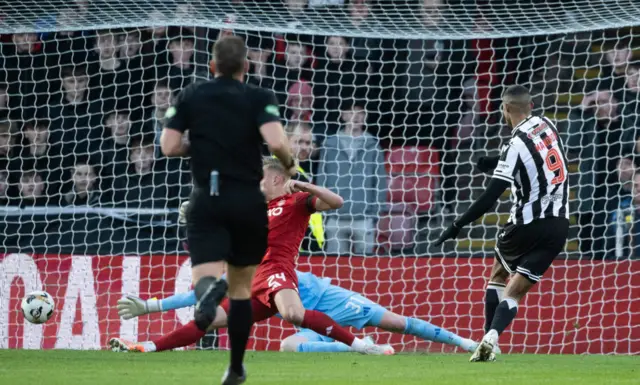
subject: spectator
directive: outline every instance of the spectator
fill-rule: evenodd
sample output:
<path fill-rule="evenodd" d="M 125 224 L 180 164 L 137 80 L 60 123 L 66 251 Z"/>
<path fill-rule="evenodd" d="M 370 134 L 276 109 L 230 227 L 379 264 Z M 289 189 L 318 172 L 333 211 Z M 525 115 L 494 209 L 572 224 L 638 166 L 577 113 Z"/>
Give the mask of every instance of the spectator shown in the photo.
<path fill-rule="evenodd" d="M 629 66 L 625 75 L 625 87 L 622 93 L 618 92 L 624 99 L 622 100 L 625 104 L 622 114 L 625 115 L 633 115 L 638 116 L 640 113 L 640 82 L 639 84 L 640 71 L 638 66 Z"/>
<path fill-rule="evenodd" d="M 60 151 L 60 144 L 52 141 L 49 129 L 50 123 L 47 119 L 36 119 L 26 122 L 23 126 L 23 146 L 21 151 L 20 160 L 22 163 L 22 169 L 36 172 L 47 182 L 45 194 L 48 196 L 56 196 L 60 193 L 62 184 L 62 159 Z"/>
<path fill-rule="evenodd" d="M 96 32 L 94 51 L 90 54 L 88 71 L 89 77 L 90 94 L 89 99 L 103 105 L 103 109 L 111 109 L 119 101 L 129 98 L 129 76 L 124 62 L 118 56 L 120 36 L 114 31 L 106 30 Z"/>
<path fill-rule="evenodd" d="M 155 147 L 152 140 L 141 137 L 132 141 L 129 157 L 130 172 L 128 177 L 115 179 L 115 204 L 135 208 L 151 208 L 162 209 L 170 207 L 177 208 L 180 200 L 179 192 L 181 177 L 181 172 L 167 170 L 166 161 L 158 160 L 155 155 Z"/>
<path fill-rule="evenodd" d="M 10 164 L 14 160 L 16 151 L 14 145 L 16 140 L 16 136 L 14 130 L 14 123 L 8 120 L 3 120 L 5 121 L 0 121 L 0 162 L 6 165 Z"/>
<path fill-rule="evenodd" d="M 47 197 L 45 193 L 46 187 L 44 179 L 35 171 L 24 171 L 21 176 L 19 182 L 19 203 L 21 207 L 36 206 L 44 206 L 48 204 L 55 204 L 56 198 L 58 197 Z"/>
<path fill-rule="evenodd" d="M 172 91 L 178 91 L 189 85 L 193 80 L 195 70 L 194 59 L 194 41 L 192 37 L 176 35 L 169 41 L 168 48 L 170 54 L 169 77 L 169 84 Z"/>
<path fill-rule="evenodd" d="M 145 117 L 146 132 L 153 133 L 155 140 L 154 139 L 158 151 L 157 155 L 160 155 L 159 149 L 160 137 L 163 127 L 163 122 L 166 112 L 171 104 L 172 98 L 172 94 L 171 90 L 167 84 L 162 82 L 157 82 L 154 87 L 153 92 L 150 97 L 150 103 L 151 107 L 148 111 Z"/>
<path fill-rule="evenodd" d="M 292 126 L 287 126 L 286 128 L 291 148 L 294 155 L 297 159 L 300 167 L 304 172 L 299 174 L 301 180 L 313 183 L 314 179 L 314 175 L 316 175 L 317 163 L 311 159 L 316 156 L 316 150 L 312 130 L 310 126 L 304 123 L 300 123 Z"/>
<path fill-rule="evenodd" d="M 168 57 L 167 50 L 169 29 L 163 25 L 148 28 L 143 32 L 150 37 L 144 41 L 141 51 L 144 58 L 144 66 L 147 70 L 146 76 L 150 79 L 156 79 L 166 81 L 168 68 Z M 162 12 L 153 10 L 149 16 L 149 20 L 154 20 L 160 22 L 167 21 L 167 17 Z"/>
<path fill-rule="evenodd" d="M 460 125 L 458 126 L 456 138 L 456 145 L 459 147 L 463 147 L 467 148 L 472 146 L 474 139 L 480 139 L 478 134 L 475 131 L 476 124 L 478 123 L 479 105 L 476 98 L 477 94 L 476 84 L 474 80 L 470 78 L 464 85 L 463 101 L 464 99 L 463 109 L 461 115 Z"/>
<path fill-rule="evenodd" d="M 408 93 L 407 98 L 412 101 L 419 101 L 423 104 L 422 111 L 431 111 L 431 104 L 434 100 L 436 91 L 439 85 L 438 72 L 438 67 L 442 58 L 443 43 L 438 40 L 428 40 L 420 39 L 409 41 L 407 81 Z M 421 9 L 420 15 L 423 26 L 428 29 L 437 28 L 441 21 L 441 14 L 442 0 L 424 0 Z"/>
<path fill-rule="evenodd" d="M 383 211 L 387 195 L 386 176 L 383 154 L 375 137 L 365 131 L 366 114 L 362 106 L 354 104 L 342 112 L 343 127 L 338 134 L 328 137 L 321 151 L 320 171 L 317 178 L 317 184 L 333 190 L 345 199 L 344 207 L 327 215 L 326 230 L 327 252 L 331 254 L 345 255 L 352 251 L 359 255 L 371 254 L 374 248 L 376 229 L 376 220 Z"/>
<path fill-rule="evenodd" d="M 63 164 L 70 167 L 75 163 L 74 159 L 67 156 L 85 155 L 98 151 L 100 147 L 101 133 L 99 128 L 101 117 L 99 103 L 91 103 L 88 99 L 88 77 L 83 67 L 68 67 L 62 69 L 62 78 L 63 96 L 60 104 L 49 108 L 49 118 L 51 123 L 49 140 L 53 143 L 61 143 L 61 153 L 64 157 Z"/>
<path fill-rule="evenodd" d="M 118 56 L 118 48 L 120 37 L 110 30 L 101 30 L 96 32 L 94 47 L 94 57 L 91 59 L 92 63 L 95 59 L 95 66 L 91 69 L 93 69 L 92 73 L 98 73 L 102 71 L 107 71 L 112 72 L 118 70 L 122 65 L 122 61 Z M 109 85 L 105 82 L 101 82 L 100 84 Z"/>
<path fill-rule="evenodd" d="M 44 46 L 43 50 L 46 56 L 48 68 L 54 68 L 58 66 L 74 65 L 78 65 L 87 61 L 88 53 L 90 50 L 90 40 L 87 36 L 86 32 L 65 29 L 70 25 L 77 23 L 81 18 L 79 15 L 80 9 L 76 4 L 62 9 L 56 18 L 57 32 L 47 34 L 44 42 Z"/>
<path fill-rule="evenodd" d="M 326 57 L 319 61 L 318 69 L 314 73 L 313 80 L 315 100 L 314 110 L 320 115 L 314 118 L 327 123 L 331 131 L 335 132 L 339 118 L 340 104 L 342 100 L 353 98 L 365 98 L 361 91 L 366 90 L 366 62 L 357 62 L 353 59 L 352 52 L 346 38 L 338 36 L 331 36 L 326 38 Z"/>
<path fill-rule="evenodd" d="M 584 253 L 593 253 L 596 258 L 604 257 L 604 227 L 607 215 L 618 206 L 616 168 L 619 160 L 625 153 L 621 143 L 633 143 L 635 138 L 635 123 L 620 114 L 620 104 L 609 91 L 597 91 L 585 96 L 579 110 L 570 113 L 567 146 L 571 152 L 578 156 L 580 169 L 577 182 L 579 202 L 578 208 L 581 248 Z"/>
<path fill-rule="evenodd" d="M 367 73 L 374 73 L 378 71 L 381 65 L 380 61 L 382 57 L 382 43 L 381 39 L 360 36 L 352 38 L 351 44 L 353 51 L 354 60 L 359 61 L 364 61 L 368 64 Z M 372 18 L 370 9 L 369 0 L 351 0 L 348 7 L 351 25 L 353 29 L 366 32 L 373 32 L 379 30 L 379 24 Z"/>
<path fill-rule="evenodd" d="M 633 226 L 631 231 L 632 241 L 632 245 L 633 249 L 631 253 L 625 254 L 624 253 L 623 257 L 629 256 L 633 259 L 640 259 L 640 173 L 635 171 L 633 179 L 633 206 L 634 210 L 633 215 L 634 221 Z"/>
<path fill-rule="evenodd" d="M 63 204 L 76 206 L 81 205 L 86 205 L 90 206 L 99 203 L 99 194 L 96 188 L 98 186 L 97 179 L 97 174 L 93 166 L 89 162 L 87 157 L 85 159 L 77 161 L 73 168 L 73 171 L 71 179 L 71 185 L 63 197 Z"/>
<path fill-rule="evenodd" d="M 165 14 L 158 10 L 154 9 L 149 15 L 148 20 L 155 20 L 161 22 L 156 26 L 147 28 L 147 32 L 151 34 L 152 39 L 163 39 L 167 38 L 168 32 L 168 28 L 164 22 L 169 21 Z M 161 51 L 156 51 L 157 54 Z"/>
<path fill-rule="evenodd" d="M 620 253 L 618 245 L 618 234 L 621 229 L 623 234 L 628 234 L 631 229 L 633 200 L 635 166 L 632 158 L 628 157 L 624 157 L 619 160 L 617 169 L 618 183 L 619 188 L 618 193 L 618 204 L 617 208 L 608 214 L 608 223 L 606 243 L 607 243 L 607 254 L 612 256 Z"/>
<path fill-rule="evenodd" d="M 102 182 L 101 187 L 104 192 L 112 192 L 115 180 L 126 176 L 127 172 L 129 156 L 129 150 L 128 146 L 130 141 L 131 121 L 128 112 L 122 110 L 110 113 L 106 116 L 104 124 L 106 128 L 100 151 L 95 157 L 99 164 L 102 165 L 101 176 Z M 104 194 L 103 199 L 109 196 Z M 87 161 L 82 162 L 87 163 Z"/>
<path fill-rule="evenodd" d="M 47 102 L 47 70 L 44 56 L 42 53 L 42 44 L 35 33 L 17 33 L 12 36 L 12 44 L 4 44 L 1 46 L 7 78 L 7 82 L 9 86 L 8 92 L 11 96 L 12 108 L 20 107 L 22 116 L 31 117 L 35 114 L 35 106 L 42 105 Z"/>
<path fill-rule="evenodd" d="M 278 97 L 280 104 L 285 104 L 287 97 L 287 91 L 293 84 L 302 80 L 311 81 L 310 63 L 311 61 L 311 52 L 308 46 L 304 45 L 298 41 L 289 41 L 287 44 L 284 63 L 276 63 L 276 67 L 273 75 L 275 78 L 274 91 Z"/>
<path fill-rule="evenodd" d="M 0 205 L 5 206 L 9 204 L 9 174 L 6 170 L 0 169 Z"/>
<path fill-rule="evenodd" d="M 606 50 L 605 56 L 606 62 L 601 72 L 601 77 L 598 81 L 597 89 L 605 89 L 614 90 L 616 99 L 621 101 L 624 100 L 623 93 L 624 95 L 626 73 L 632 57 L 632 53 L 629 47 L 629 43 L 618 42 L 618 44 L 607 51 Z"/>
<path fill-rule="evenodd" d="M 286 23 L 288 27 L 299 26 L 309 22 L 309 17 L 306 12 L 308 4 L 308 0 L 285 0 L 285 9 L 282 15 L 282 20 Z"/>
<path fill-rule="evenodd" d="M 142 39 L 140 30 L 135 28 L 126 31 L 123 35 L 120 35 L 119 50 L 119 58 L 122 60 L 129 61 L 139 59 L 142 47 Z"/>
<path fill-rule="evenodd" d="M 625 88 L 633 92 L 633 96 L 630 95 L 632 99 L 636 99 L 640 90 L 640 84 L 639 80 L 640 76 L 640 71 L 637 66 L 633 66 L 628 69 L 626 75 L 625 84 Z"/>
<path fill-rule="evenodd" d="M 284 116 L 288 123 L 288 124 L 293 125 L 301 123 L 307 124 L 311 123 L 313 112 L 313 92 L 311 87 L 307 81 L 300 81 L 295 83 L 289 88 L 285 105 L 286 107 Z"/>
<path fill-rule="evenodd" d="M 257 86 L 272 89 L 274 82 L 274 67 L 272 62 L 273 58 L 273 36 L 264 34 L 256 35 L 248 35 L 247 41 L 247 45 L 249 49 L 248 53 L 248 57 L 250 65 L 249 71 L 248 82 Z"/>
<path fill-rule="evenodd" d="M 147 75 L 145 73 L 145 66 L 141 52 L 142 44 L 142 39 L 141 32 L 135 28 L 126 31 L 119 38 L 118 45 L 119 57 L 123 64 L 122 69 L 118 75 L 118 80 L 121 84 L 122 90 L 118 90 L 119 94 L 118 102 L 124 107 L 131 109 L 138 108 L 142 105 L 144 97 L 143 95 L 144 83 Z"/>
<path fill-rule="evenodd" d="M 9 118 L 10 113 L 8 87 L 7 83 L 0 83 L 0 120 L 4 120 Z"/>

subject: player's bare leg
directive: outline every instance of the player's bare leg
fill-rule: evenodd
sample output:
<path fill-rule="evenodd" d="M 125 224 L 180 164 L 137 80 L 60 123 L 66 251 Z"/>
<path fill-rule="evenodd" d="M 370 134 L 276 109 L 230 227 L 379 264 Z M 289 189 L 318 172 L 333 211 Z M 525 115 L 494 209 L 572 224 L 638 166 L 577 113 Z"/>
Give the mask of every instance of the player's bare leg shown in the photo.
<path fill-rule="evenodd" d="M 246 382 L 246 372 L 243 365 L 244 356 L 253 323 L 252 307 L 251 300 L 251 283 L 255 274 L 256 266 L 235 266 L 229 265 L 227 275 L 229 283 L 229 290 L 228 295 L 229 299 L 228 330 L 231 353 L 230 365 L 222 379 L 222 385 L 234 385 Z M 211 326 L 211 321 L 207 326 Z"/>
<path fill-rule="evenodd" d="M 499 335 L 506 329 L 516 316 L 517 312 L 518 303 L 535 284 L 532 280 L 517 272 L 510 280 L 505 289 L 504 294 L 504 298 L 498 306 L 488 331 L 469 361 L 473 362 L 490 361 L 496 359 L 492 352 L 495 345 L 497 345 Z"/>
<path fill-rule="evenodd" d="M 365 354 L 386 355 L 395 353 L 390 346 L 369 345 L 338 324 L 326 314 L 317 311 L 305 310 L 298 294 L 294 289 L 284 289 L 277 292 L 274 297 L 274 301 L 279 312 L 284 320 L 294 325 L 312 330 L 319 334 L 332 338 L 350 347 L 355 351 Z"/>

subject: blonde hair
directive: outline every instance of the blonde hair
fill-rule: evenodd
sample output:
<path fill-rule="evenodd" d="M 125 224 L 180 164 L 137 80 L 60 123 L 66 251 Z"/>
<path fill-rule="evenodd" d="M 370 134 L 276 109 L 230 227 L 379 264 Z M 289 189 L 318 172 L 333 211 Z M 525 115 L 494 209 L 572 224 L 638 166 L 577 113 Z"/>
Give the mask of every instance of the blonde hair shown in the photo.
<path fill-rule="evenodd" d="M 263 167 L 267 169 L 276 171 L 280 173 L 285 176 L 287 175 L 284 167 L 280 161 L 280 160 L 275 157 L 263 157 Z"/>

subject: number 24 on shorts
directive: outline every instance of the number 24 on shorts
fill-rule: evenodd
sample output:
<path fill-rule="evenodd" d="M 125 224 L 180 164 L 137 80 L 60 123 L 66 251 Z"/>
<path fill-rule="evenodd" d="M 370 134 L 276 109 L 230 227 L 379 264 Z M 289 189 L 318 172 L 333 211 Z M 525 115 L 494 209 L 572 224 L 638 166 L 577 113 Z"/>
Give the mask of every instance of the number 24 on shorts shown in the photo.
<path fill-rule="evenodd" d="M 286 280 L 286 276 L 282 273 L 279 273 L 268 276 L 267 283 L 270 289 L 275 289 L 282 286 L 281 282 L 285 282 Z"/>

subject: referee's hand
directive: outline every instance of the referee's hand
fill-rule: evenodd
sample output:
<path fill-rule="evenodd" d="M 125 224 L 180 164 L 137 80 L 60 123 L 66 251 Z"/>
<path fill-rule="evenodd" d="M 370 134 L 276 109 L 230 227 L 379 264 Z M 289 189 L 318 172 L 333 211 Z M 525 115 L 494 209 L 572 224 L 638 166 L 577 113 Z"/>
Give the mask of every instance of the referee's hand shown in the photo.
<path fill-rule="evenodd" d="M 295 177 L 298 173 L 299 162 L 295 159 L 293 159 L 293 165 L 289 168 L 287 170 L 287 174 L 291 177 Z"/>
<path fill-rule="evenodd" d="M 443 244 L 446 240 L 453 239 L 457 238 L 461 229 L 460 227 L 456 226 L 454 221 L 443 233 L 442 233 L 438 239 L 434 244 L 435 246 L 439 246 Z"/>

